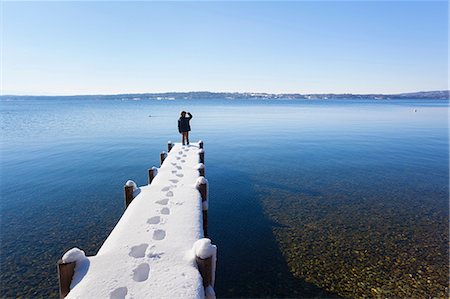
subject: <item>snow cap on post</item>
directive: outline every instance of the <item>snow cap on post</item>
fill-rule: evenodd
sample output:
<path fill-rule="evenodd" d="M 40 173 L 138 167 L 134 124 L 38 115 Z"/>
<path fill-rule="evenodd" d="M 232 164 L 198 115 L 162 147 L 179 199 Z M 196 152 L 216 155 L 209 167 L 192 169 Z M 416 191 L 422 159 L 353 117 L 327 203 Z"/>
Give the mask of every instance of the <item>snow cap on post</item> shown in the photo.
<path fill-rule="evenodd" d="M 196 169 L 198 170 L 199 174 L 199 175 L 204 177 L 205 175 L 205 165 L 202 163 L 200 163 L 196 165 Z"/>
<path fill-rule="evenodd" d="M 153 180 L 157 174 L 159 169 L 157 167 L 153 166 L 152 167 L 152 168 L 148 170 L 148 184 L 150 185 Z"/>
<path fill-rule="evenodd" d="M 137 190 L 138 189 L 136 183 L 134 181 L 130 180 L 128 180 L 125 185 L 125 186 L 129 187 L 133 187 L 133 192 Z"/>
<path fill-rule="evenodd" d="M 216 246 L 211 244 L 211 240 L 207 238 L 203 238 L 198 240 L 194 243 L 193 247 L 196 257 L 198 257 L 202 259 L 206 259 L 216 254 L 217 248 Z"/>
<path fill-rule="evenodd" d="M 196 185 L 197 189 L 200 185 L 204 185 L 208 184 L 208 180 L 204 177 L 202 176 L 198 178 L 196 182 Z"/>
<path fill-rule="evenodd" d="M 87 259 L 87 258 L 84 251 L 76 247 L 74 247 L 66 252 L 61 259 L 62 259 L 63 263 L 67 263 L 83 261 L 83 260 Z"/>

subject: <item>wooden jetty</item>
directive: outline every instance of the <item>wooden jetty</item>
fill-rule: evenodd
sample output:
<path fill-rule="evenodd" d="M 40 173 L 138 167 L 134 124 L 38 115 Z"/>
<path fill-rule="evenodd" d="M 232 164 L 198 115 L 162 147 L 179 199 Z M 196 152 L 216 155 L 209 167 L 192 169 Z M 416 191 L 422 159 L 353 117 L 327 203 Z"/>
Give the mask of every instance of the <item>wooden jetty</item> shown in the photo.
<path fill-rule="evenodd" d="M 59 281 L 60 298 L 215 298 L 214 285 L 217 247 L 207 238 L 208 213 L 208 182 L 205 177 L 204 152 L 203 141 L 186 146 L 176 143 L 168 142 L 167 152 L 160 152 L 160 167 L 151 167 L 148 171 L 148 185 L 138 187 L 131 179 L 124 185 L 125 210 L 122 216 L 95 256 L 86 257 L 83 251 L 77 248 L 67 251 L 57 264 Z"/>

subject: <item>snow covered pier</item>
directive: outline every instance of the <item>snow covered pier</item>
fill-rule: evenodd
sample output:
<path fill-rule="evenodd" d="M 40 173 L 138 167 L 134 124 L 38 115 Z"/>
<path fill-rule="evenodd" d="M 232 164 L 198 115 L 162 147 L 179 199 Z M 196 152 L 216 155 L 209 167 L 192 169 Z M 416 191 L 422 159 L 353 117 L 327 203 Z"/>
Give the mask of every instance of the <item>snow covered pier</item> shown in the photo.
<path fill-rule="evenodd" d="M 161 152 L 161 167 L 149 169 L 148 185 L 137 187 L 133 181 L 128 181 L 125 186 L 125 201 L 126 209 L 123 215 L 95 256 L 86 257 L 83 251 L 77 248 L 67 251 L 58 263 L 60 298 L 215 298 L 214 289 L 216 255 L 217 249 L 206 236 L 208 202 L 207 193 L 207 181 L 205 177 L 203 141 L 185 146 L 168 142 L 168 154 Z"/>

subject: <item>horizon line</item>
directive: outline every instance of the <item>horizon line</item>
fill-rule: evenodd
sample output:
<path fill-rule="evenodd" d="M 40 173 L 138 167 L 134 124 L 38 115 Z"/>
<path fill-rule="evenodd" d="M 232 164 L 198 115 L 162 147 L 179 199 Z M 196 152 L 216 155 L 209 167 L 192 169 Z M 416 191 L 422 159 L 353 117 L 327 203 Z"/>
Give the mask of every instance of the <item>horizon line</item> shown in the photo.
<path fill-rule="evenodd" d="M 167 94 L 172 93 L 172 94 L 195 93 L 204 93 L 219 94 L 223 93 L 227 94 L 253 94 L 276 95 L 342 95 L 357 95 L 361 96 L 380 95 L 384 96 L 408 94 L 421 93 L 444 92 L 450 93 L 450 89 L 444 89 L 442 90 L 430 90 L 426 91 L 422 90 L 418 91 L 398 92 L 394 93 L 353 93 L 349 92 L 341 93 L 326 92 L 320 93 L 282 93 L 260 92 L 252 92 L 248 91 L 244 92 L 231 91 L 209 91 L 205 90 L 189 91 L 176 91 L 154 92 L 140 92 L 118 93 L 104 94 L 106 93 L 80 94 L 0 94 L 2 97 L 7 96 L 20 97 L 18 96 L 27 97 L 37 96 L 48 97 L 65 97 L 88 96 L 109 96 L 132 95 L 154 94 L 156 95 L 161 94 Z"/>

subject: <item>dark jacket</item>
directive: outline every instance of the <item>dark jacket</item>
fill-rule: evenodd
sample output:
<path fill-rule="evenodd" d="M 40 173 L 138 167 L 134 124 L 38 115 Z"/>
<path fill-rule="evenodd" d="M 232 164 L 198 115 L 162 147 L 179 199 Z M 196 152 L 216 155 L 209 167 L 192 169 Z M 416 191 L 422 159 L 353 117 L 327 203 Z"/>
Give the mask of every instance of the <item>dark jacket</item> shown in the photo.
<path fill-rule="evenodd" d="M 191 123 L 189 123 L 192 118 L 192 117 L 191 113 L 187 113 L 188 115 L 188 117 L 180 117 L 178 121 L 178 129 L 180 133 L 185 132 L 191 131 L 190 124 Z"/>

